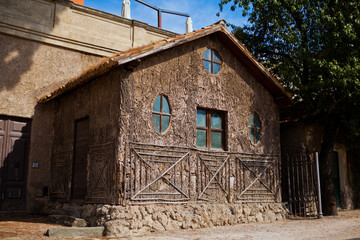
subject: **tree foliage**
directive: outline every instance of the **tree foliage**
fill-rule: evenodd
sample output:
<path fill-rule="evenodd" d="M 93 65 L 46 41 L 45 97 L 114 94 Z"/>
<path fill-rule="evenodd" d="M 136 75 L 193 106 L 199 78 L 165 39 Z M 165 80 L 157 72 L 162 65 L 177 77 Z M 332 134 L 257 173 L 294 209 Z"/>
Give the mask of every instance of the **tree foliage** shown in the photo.
<path fill-rule="evenodd" d="M 231 11 L 242 11 L 242 15 L 248 17 L 248 24 L 242 28 L 233 26 L 235 35 L 250 51 L 256 57 L 274 74 L 293 96 L 295 103 L 305 105 L 309 114 L 312 118 L 319 119 L 324 122 L 325 129 L 320 156 L 320 161 L 325 167 L 322 174 L 322 178 L 330 188 L 325 190 L 325 194 L 331 194 L 332 185 L 329 181 L 330 177 L 329 160 L 337 133 L 341 131 L 349 137 L 360 134 L 360 0 L 321 0 L 317 1 L 311 0 L 222 0 L 219 4 L 221 12 L 224 5 L 231 5 Z"/>
<path fill-rule="evenodd" d="M 347 110 L 360 109 L 360 31 L 360 1 L 344 1 L 330 0 L 324 1 L 302 0 L 224 0 L 219 3 L 221 11 L 224 5 L 231 4 L 231 10 L 241 9 L 243 16 L 248 16 L 248 24 L 242 28 L 234 27 L 234 33 L 237 38 L 246 45 L 252 54 L 258 58 L 281 82 L 293 95 L 295 102 L 306 102 L 310 112 L 317 115 L 326 116 L 335 114 L 341 117 L 343 121 L 352 126 L 352 131 L 359 133 L 357 121 L 360 116 L 353 113 L 348 117 Z"/>

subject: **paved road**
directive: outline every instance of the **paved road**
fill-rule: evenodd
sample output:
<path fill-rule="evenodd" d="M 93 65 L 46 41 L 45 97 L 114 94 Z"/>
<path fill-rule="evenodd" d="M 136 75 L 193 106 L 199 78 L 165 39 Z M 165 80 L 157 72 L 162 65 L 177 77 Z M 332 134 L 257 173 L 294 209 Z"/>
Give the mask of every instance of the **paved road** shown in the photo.
<path fill-rule="evenodd" d="M 285 220 L 272 223 L 254 224 L 245 224 L 233 226 L 217 227 L 208 229 L 190 230 L 182 230 L 151 233 L 139 236 L 125 236 L 121 238 L 101 237 L 103 238 L 75 238 L 78 239 L 120 239 L 143 240 L 166 240 L 170 239 L 175 240 L 213 240 L 218 239 L 235 240 L 250 239 L 248 240 L 269 239 L 298 239 L 302 240 L 307 239 L 341 239 L 352 240 L 356 239 L 360 240 L 360 210 L 353 211 L 341 211 L 338 217 L 326 217 L 320 220 Z M 0 215 L 0 239 L 14 240 L 51 239 L 43 235 L 47 228 L 57 226 L 48 223 L 44 217 L 34 216 L 24 216 Z"/>

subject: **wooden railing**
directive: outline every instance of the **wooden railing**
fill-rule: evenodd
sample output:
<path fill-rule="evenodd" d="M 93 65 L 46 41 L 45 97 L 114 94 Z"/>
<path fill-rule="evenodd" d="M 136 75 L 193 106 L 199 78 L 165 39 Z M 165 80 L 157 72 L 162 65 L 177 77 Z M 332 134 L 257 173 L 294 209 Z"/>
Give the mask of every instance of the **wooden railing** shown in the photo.
<path fill-rule="evenodd" d="M 211 202 L 275 202 L 280 201 L 279 155 L 265 155 L 220 151 L 209 151 L 184 147 L 136 143 L 129 143 L 127 158 L 125 162 L 124 187 L 122 196 L 124 204 L 169 203 L 180 203 L 204 201 Z"/>

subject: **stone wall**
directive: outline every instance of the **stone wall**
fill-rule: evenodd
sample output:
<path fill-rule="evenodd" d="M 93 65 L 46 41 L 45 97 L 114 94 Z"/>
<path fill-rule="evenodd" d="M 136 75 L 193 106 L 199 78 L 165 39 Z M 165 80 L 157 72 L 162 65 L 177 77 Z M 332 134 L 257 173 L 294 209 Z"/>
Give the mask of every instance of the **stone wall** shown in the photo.
<path fill-rule="evenodd" d="M 111 205 L 83 205 L 69 204 L 53 203 L 47 206 L 51 214 L 71 215 L 77 217 L 85 219 L 89 226 L 105 226 L 105 232 L 107 236 L 117 236 L 167 230 L 208 228 L 216 226 L 234 225 L 236 224 L 262 222 L 271 222 L 283 219 L 287 217 L 287 209 L 280 203 L 237 204 L 214 204 L 208 203 L 168 205 L 135 205 L 126 207 Z"/>

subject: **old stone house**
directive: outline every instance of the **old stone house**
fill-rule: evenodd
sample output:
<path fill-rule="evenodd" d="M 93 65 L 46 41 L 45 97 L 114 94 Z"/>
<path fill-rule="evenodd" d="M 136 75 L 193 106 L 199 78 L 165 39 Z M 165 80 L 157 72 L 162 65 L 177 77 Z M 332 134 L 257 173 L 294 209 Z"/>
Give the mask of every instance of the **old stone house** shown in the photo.
<path fill-rule="evenodd" d="M 35 162 L 44 168 L 31 168 L 31 175 L 40 175 L 43 171 L 51 173 L 47 179 L 43 178 L 42 185 L 29 183 L 28 188 L 34 191 L 49 193 L 50 198 L 44 197 L 32 198 L 29 204 L 30 209 L 49 213 L 71 208 L 92 224 L 107 224 L 112 234 L 120 232 L 155 228 L 160 224 L 160 229 L 206 226 L 252 221 L 272 220 L 285 216 L 281 204 L 280 177 L 280 142 L 279 107 L 289 105 L 290 97 L 277 81 L 247 50 L 229 31 L 221 22 L 187 34 L 174 36 L 154 43 L 122 52 L 101 61 L 47 94 L 40 98 L 33 118 L 32 131 L 37 133 L 37 140 L 31 142 L 30 161 Z M 138 214 L 144 204 L 154 207 L 163 220 L 133 227 L 128 225 L 139 223 L 146 213 Z M 204 213 L 195 217 L 198 207 L 221 212 L 227 220 L 220 220 L 216 214 L 204 225 L 202 220 L 191 220 L 210 218 Z M 188 212 L 192 217 L 178 221 L 169 215 L 169 206 L 176 206 L 177 211 Z M 153 217 L 153 210 L 147 213 Z"/>
<path fill-rule="evenodd" d="M 0 0 L 0 114 L 0 210 L 25 210 L 26 199 L 31 199 L 43 196 L 47 190 L 42 190 L 42 183 L 48 178 L 50 162 L 39 165 L 37 159 L 29 160 L 30 146 L 30 141 L 36 142 L 41 134 L 32 130 L 32 123 L 36 124 L 33 120 L 38 97 L 43 95 L 68 79 L 79 74 L 89 66 L 94 64 L 104 57 L 109 57 L 116 53 L 175 35 L 175 33 L 160 29 L 135 20 L 131 20 L 100 11 L 65 0 Z M 27 188 L 28 181 L 33 185 L 40 185 L 36 190 Z M 38 169 L 41 173 L 40 175 L 30 169 Z M 84 1 L 75 1 L 81 3 Z"/>
<path fill-rule="evenodd" d="M 306 148 L 307 152 L 320 151 L 320 143 L 314 131 L 322 127 L 288 122 L 280 125 L 279 109 L 289 105 L 290 97 L 277 81 L 226 28 L 222 22 L 185 35 L 180 35 L 139 22 L 112 15 L 65 0 L 0 0 L 0 70 L 2 74 L 0 82 L 0 210 L 25 210 L 50 214 L 66 214 L 85 218 L 90 225 L 105 225 L 109 234 L 179 228 L 191 228 L 279 219 L 285 216 L 281 197 L 288 187 L 280 184 L 281 172 L 285 170 L 287 153 Z M 356 176 L 351 178 L 356 154 L 348 160 L 346 143 L 338 141 L 334 154 L 338 166 L 340 206 L 346 209 L 356 207 Z"/>

